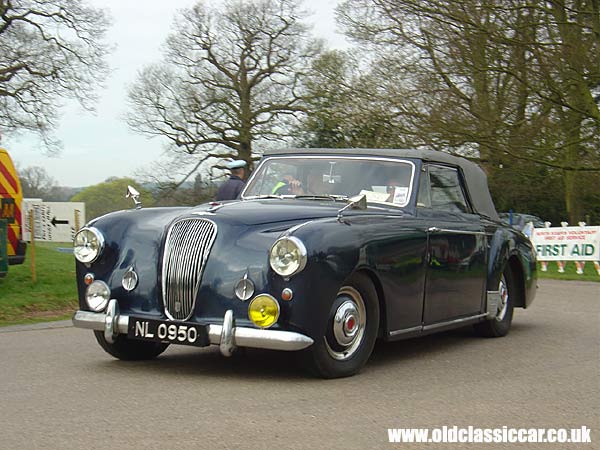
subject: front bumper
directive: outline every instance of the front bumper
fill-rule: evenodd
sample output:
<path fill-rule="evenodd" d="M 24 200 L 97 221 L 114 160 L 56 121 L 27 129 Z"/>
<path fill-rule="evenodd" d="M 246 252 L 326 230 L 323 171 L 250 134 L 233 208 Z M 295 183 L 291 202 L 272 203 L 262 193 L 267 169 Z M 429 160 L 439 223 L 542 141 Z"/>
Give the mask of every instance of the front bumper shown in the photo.
<path fill-rule="evenodd" d="M 210 343 L 220 346 L 221 353 L 226 356 L 230 356 L 236 347 L 249 347 L 288 351 L 295 351 L 303 349 L 313 344 L 313 339 L 300 333 L 285 331 L 260 329 L 244 327 L 235 327 L 234 323 L 233 312 L 229 310 L 225 313 L 223 325 L 213 324 L 206 325 Z M 75 327 L 103 331 L 107 341 L 112 343 L 118 334 L 128 334 L 129 316 L 119 313 L 117 300 L 111 298 L 105 314 L 78 310 L 74 315 L 72 320 Z"/>

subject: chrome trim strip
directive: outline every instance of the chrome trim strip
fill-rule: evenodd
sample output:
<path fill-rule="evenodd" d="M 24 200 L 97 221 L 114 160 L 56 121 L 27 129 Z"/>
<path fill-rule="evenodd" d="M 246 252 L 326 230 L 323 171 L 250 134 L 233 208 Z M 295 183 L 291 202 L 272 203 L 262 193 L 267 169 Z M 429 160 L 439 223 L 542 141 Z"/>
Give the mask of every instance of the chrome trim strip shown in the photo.
<path fill-rule="evenodd" d="M 413 191 L 413 186 L 415 177 L 416 167 L 414 162 L 405 159 L 397 158 L 371 156 L 373 157 L 359 156 L 324 155 L 318 155 L 310 156 L 304 155 L 301 157 L 298 155 L 287 155 L 285 156 L 275 156 L 265 157 L 255 169 L 249 179 L 247 180 L 244 188 L 240 195 L 241 200 L 245 200 L 245 192 L 252 183 L 256 175 L 259 171 L 258 169 L 268 161 L 273 160 L 301 158 L 302 160 L 317 159 L 337 159 L 371 161 L 382 161 L 407 164 L 412 167 L 409 189 L 406 202 L 403 204 L 395 204 L 392 206 L 401 207 L 406 207 L 410 202 Z M 383 202 L 374 202 L 380 204 L 388 204 Z"/>
<path fill-rule="evenodd" d="M 430 227 L 429 229 L 428 227 L 428 232 L 433 233 L 444 233 L 459 234 L 474 235 L 478 235 L 491 236 L 492 234 L 484 232 L 476 231 L 457 230 L 453 229 L 445 229 L 434 227 Z"/>
<path fill-rule="evenodd" d="M 444 322 L 423 326 L 423 331 L 427 331 L 448 326 L 462 323 L 481 318 L 488 317 L 488 312 L 476 315 L 452 320 Z"/>
<path fill-rule="evenodd" d="M 302 227 L 311 223 L 315 221 L 314 220 L 310 220 L 303 223 L 293 226 L 290 228 L 285 232 L 285 236 L 288 236 L 295 232 Z"/>
<path fill-rule="evenodd" d="M 301 350 L 308 347 L 314 343 L 313 339 L 305 335 L 296 332 L 264 329 L 241 327 L 232 327 L 232 332 L 233 342 L 236 346 L 245 347 L 250 347 L 286 351 L 294 351 Z M 79 328 L 103 331 L 105 328 L 105 320 L 107 315 L 103 313 L 95 313 L 81 310 L 74 313 L 72 320 L 74 326 Z M 222 325 L 211 324 L 207 326 L 208 337 L 211 344 L 220 345 L 223 329 Z M 114 328 L 120 334 L 128 334 L 129 316 L 125 315 L 119 315 L 113 320 Z"/>
<path fill-rule="evenodd" d="M 404 329 L 395 330 L 388 333 L 390 337 L 399 335 L 413 332 L 420 331 L 423 329 L 423 325 L 413 327 Z"/>

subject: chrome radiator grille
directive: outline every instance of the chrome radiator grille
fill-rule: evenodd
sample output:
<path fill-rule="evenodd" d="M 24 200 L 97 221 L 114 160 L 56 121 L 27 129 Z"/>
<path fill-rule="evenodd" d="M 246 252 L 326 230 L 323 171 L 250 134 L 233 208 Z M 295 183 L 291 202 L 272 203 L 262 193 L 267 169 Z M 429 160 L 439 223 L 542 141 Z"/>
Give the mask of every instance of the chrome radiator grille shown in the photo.
<path fill-rule="evenodd" d="M 162 285 L 163 301 L 167 317 L 174 320 L 186 320 L 192 315 L 204 268 L 217 233 L 217 227 L 211 220 L 191 218 L 181 220 L 173 224 L 167 234 L 163 258 L 162 277 Z"/>

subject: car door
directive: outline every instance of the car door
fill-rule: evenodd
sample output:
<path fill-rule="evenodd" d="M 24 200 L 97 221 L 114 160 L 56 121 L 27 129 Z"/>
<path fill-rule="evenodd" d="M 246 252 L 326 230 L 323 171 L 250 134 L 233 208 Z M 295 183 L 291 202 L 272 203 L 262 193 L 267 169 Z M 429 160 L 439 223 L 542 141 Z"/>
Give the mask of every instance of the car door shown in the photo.
<path fill-rule="evenodd" d="M 468 200 L 460 171 L 455 167 L 432 164 L 427 164 L 424 169 L 421 180 L 417 206 L 417 214 L 426 221 L 428 234 L 427 255 L 427 268 L 423 316 L 423 322 L 425 326 L 479 314 L 484 293 L 487 262 L 487 237 L 480 216 L 473 213 Z"/>

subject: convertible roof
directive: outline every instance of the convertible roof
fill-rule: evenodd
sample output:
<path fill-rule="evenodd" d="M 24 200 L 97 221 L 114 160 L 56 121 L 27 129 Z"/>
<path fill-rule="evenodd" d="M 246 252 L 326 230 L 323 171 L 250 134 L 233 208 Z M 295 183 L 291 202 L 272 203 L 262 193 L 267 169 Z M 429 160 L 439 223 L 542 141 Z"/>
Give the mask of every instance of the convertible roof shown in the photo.
<path fill-rule="evenodd" d="M 498 220 L 499 218 L 489 192 L 486 175 L 478 165 L 466 159 L 438 151 L 409 149 L 360 149 L 356 148 L 342 149 L 337 148 L 327 149 L 289 148 L 291 149 L 269 150 L 265 151 L 264 156 L 306 155 L 304 156 L 319 155 L 372 156 L 418 159 L 429 162 L 433 162 L 460 167 L 465 178 L 469 195 L 474 208 L 479 214 Z"/>

